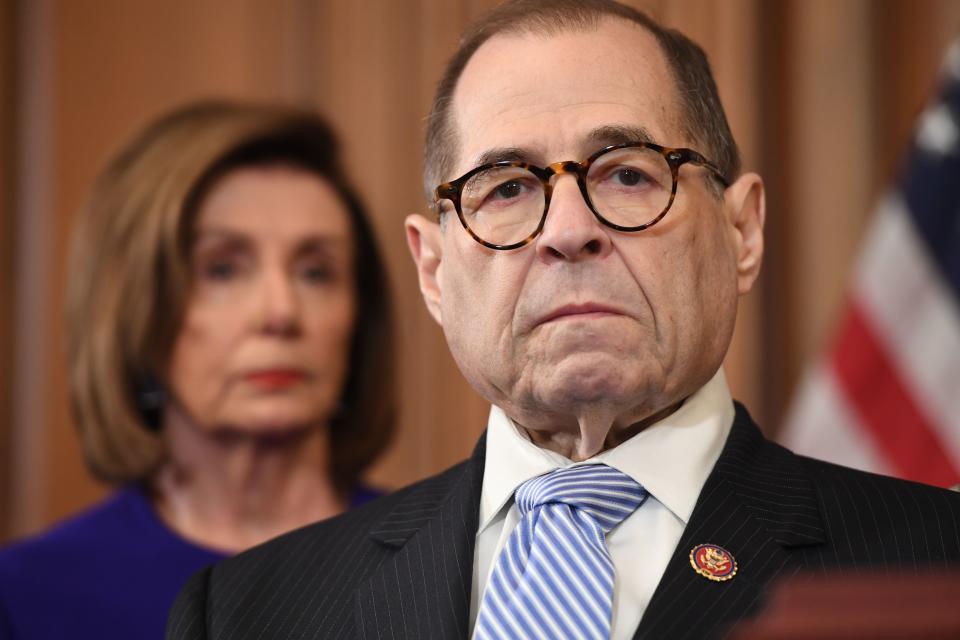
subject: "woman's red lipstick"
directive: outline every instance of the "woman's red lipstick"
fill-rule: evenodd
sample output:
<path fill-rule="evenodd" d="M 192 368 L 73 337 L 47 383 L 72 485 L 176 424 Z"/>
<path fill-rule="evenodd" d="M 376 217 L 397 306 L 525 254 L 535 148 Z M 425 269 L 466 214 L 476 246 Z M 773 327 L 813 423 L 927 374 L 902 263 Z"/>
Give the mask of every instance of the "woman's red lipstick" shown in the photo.
<path fill-rule="evenodd" d="M 263 389 L 275 390 L 287 388 L 296 384 L 306 377 L 305 373 L 301 371 L 292 369 L 273 369 L 253 372 L 244 376 L 245 380 Z"/>

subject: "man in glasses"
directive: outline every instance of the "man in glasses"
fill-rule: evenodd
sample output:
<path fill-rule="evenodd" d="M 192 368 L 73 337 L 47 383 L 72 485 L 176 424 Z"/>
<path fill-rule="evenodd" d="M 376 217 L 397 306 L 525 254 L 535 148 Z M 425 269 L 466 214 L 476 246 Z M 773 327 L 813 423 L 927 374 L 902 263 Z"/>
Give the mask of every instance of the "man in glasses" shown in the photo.
<path fill-rule="evenodd" d="M 763 256 L 764 189 L 759 175 L 743 172 L 705 56 L 695 44 L 631 9 L 603 0 L 507 2 L 469 30 L 440 83 L 428 125 L 425 180 L 435 215 L 408 217 L 405 226 L 428 309 L 443 329 L 460 370 L 492 407 L 486 433 L 469 461 L 361 510 L 286 537 L 202 574 L 188 586 L 171 617 L 171 637 L 660 638 L 711 637 L 760 609 L 767 586 L 778 577 L 839 567 L 913 568 L 960 559 L 960 499 L 949 492 L 865 474 L 796 456 L 764 439 L 744 408 L 733 403 L 721 367 L 733 330 L 738 297 L 751 291 Z"/>

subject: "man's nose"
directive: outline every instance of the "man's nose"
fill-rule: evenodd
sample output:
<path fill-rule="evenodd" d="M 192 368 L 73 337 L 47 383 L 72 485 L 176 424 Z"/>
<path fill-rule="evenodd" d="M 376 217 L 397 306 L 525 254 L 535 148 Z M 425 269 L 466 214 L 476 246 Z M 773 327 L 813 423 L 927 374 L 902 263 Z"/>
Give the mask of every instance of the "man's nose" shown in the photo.
<path fill-rule="evenodd" d="M 296 334 L 299 329 L 299 301 L 297 289 L 289 274 L 281 269 L 272 269 L 266 271 L 261 278 L 257 306 L 258 317 L 257 328 L 261 332 L 272 335 L 287 336 Z"/>
<path fill-rule="evenodd" d="M 612 244 L 606 228 L 600 222 L 589 208 L 580 189 L 575 176 L 567 174 L 558 176 L 555 180 L 550 203 L 541 235 L 537 241 L 537 252 L 542 258 L 552 260 L 577 261 L 592 257 L 601 257 L 610 251 Z"/>

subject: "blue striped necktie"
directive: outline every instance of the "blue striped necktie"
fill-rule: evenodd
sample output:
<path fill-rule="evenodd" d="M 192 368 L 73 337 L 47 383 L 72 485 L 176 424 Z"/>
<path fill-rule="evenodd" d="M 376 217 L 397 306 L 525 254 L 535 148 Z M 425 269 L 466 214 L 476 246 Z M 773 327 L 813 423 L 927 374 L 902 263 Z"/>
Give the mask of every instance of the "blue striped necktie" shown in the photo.
<path fill-rule="evenodd" d="M 640 506 L 648 494 L 639 484 L 623 473 L 605 465 L 593 464 L 562 469 L 531 479 L 516 489 L 515 498 L 522 519 L 509 537 L 497 560 L 483 596 L 475 631 L 476 639 L 529 639 L 610 638 L 614 569 L 605 541 L 606 534 Z"/>

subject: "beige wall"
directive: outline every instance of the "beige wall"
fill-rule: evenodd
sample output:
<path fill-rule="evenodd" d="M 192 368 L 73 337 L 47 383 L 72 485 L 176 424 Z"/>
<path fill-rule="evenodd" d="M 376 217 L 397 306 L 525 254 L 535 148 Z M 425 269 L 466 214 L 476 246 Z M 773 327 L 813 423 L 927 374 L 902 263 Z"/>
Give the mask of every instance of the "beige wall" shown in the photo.
<path fill-rule="evenodd" d="M 421 126 L 436 79 L 464 24 L 493 0 L 44 0 L 0 0 L 0 177 L 0 262 L 0 272 L 0 508 L 0 537 L 32 531 L 96 499 L 103 491 L 84 472 L 67 408 L 61 325 L 65 245 L 72 217 L 97 171 L 118 145 L 152 117 L 185 100 L 214 96 L 285 100 L 318 107 L 329 115 L 344 137 L 349 165 L 372 209 L 395 289 L 401 333 L 400 372 L 403 404 L 401 428 L 395 447 L 371 475 L 376 482 L 394 487 L 442 468 L 466 455 L 484 424 L 487 409 L 459 377 L 437 328 L 423 311 L 400 225 L 405 214 L 422 210 L 419 178 Z M 890 176 L 915 114 L 932 87 L 940 54 L 960 23 L 960 4 L 949 0 L 674 0 L 635 2 L 700 41 L 711 55 L 722 94 L 747 164 L 769 179 L 768 263 L 757 291 L 743 301 L 737 334 L 727 363 L 732 386 L 772 432 L 806 358 L 820 346 L 842 299 L 846 273 L 879 188 Z"/>
<path fill-rule="evenodd" d="M 14 171 L 13 77 L 15 48 L 13 4 L 11 0 L 0 0 L 0 452 L 10 452 L 10 411 L 12 396 L 12 375 L 13 314 L 12 305 L 14 274 L 13 250 L 14 244 L 14 201 L 13 197 Z M 9 518 L 10 489 L 13 480 L 10 467 L 0 453 L 0 537 L 2 537 L 3 525 Z"/>

